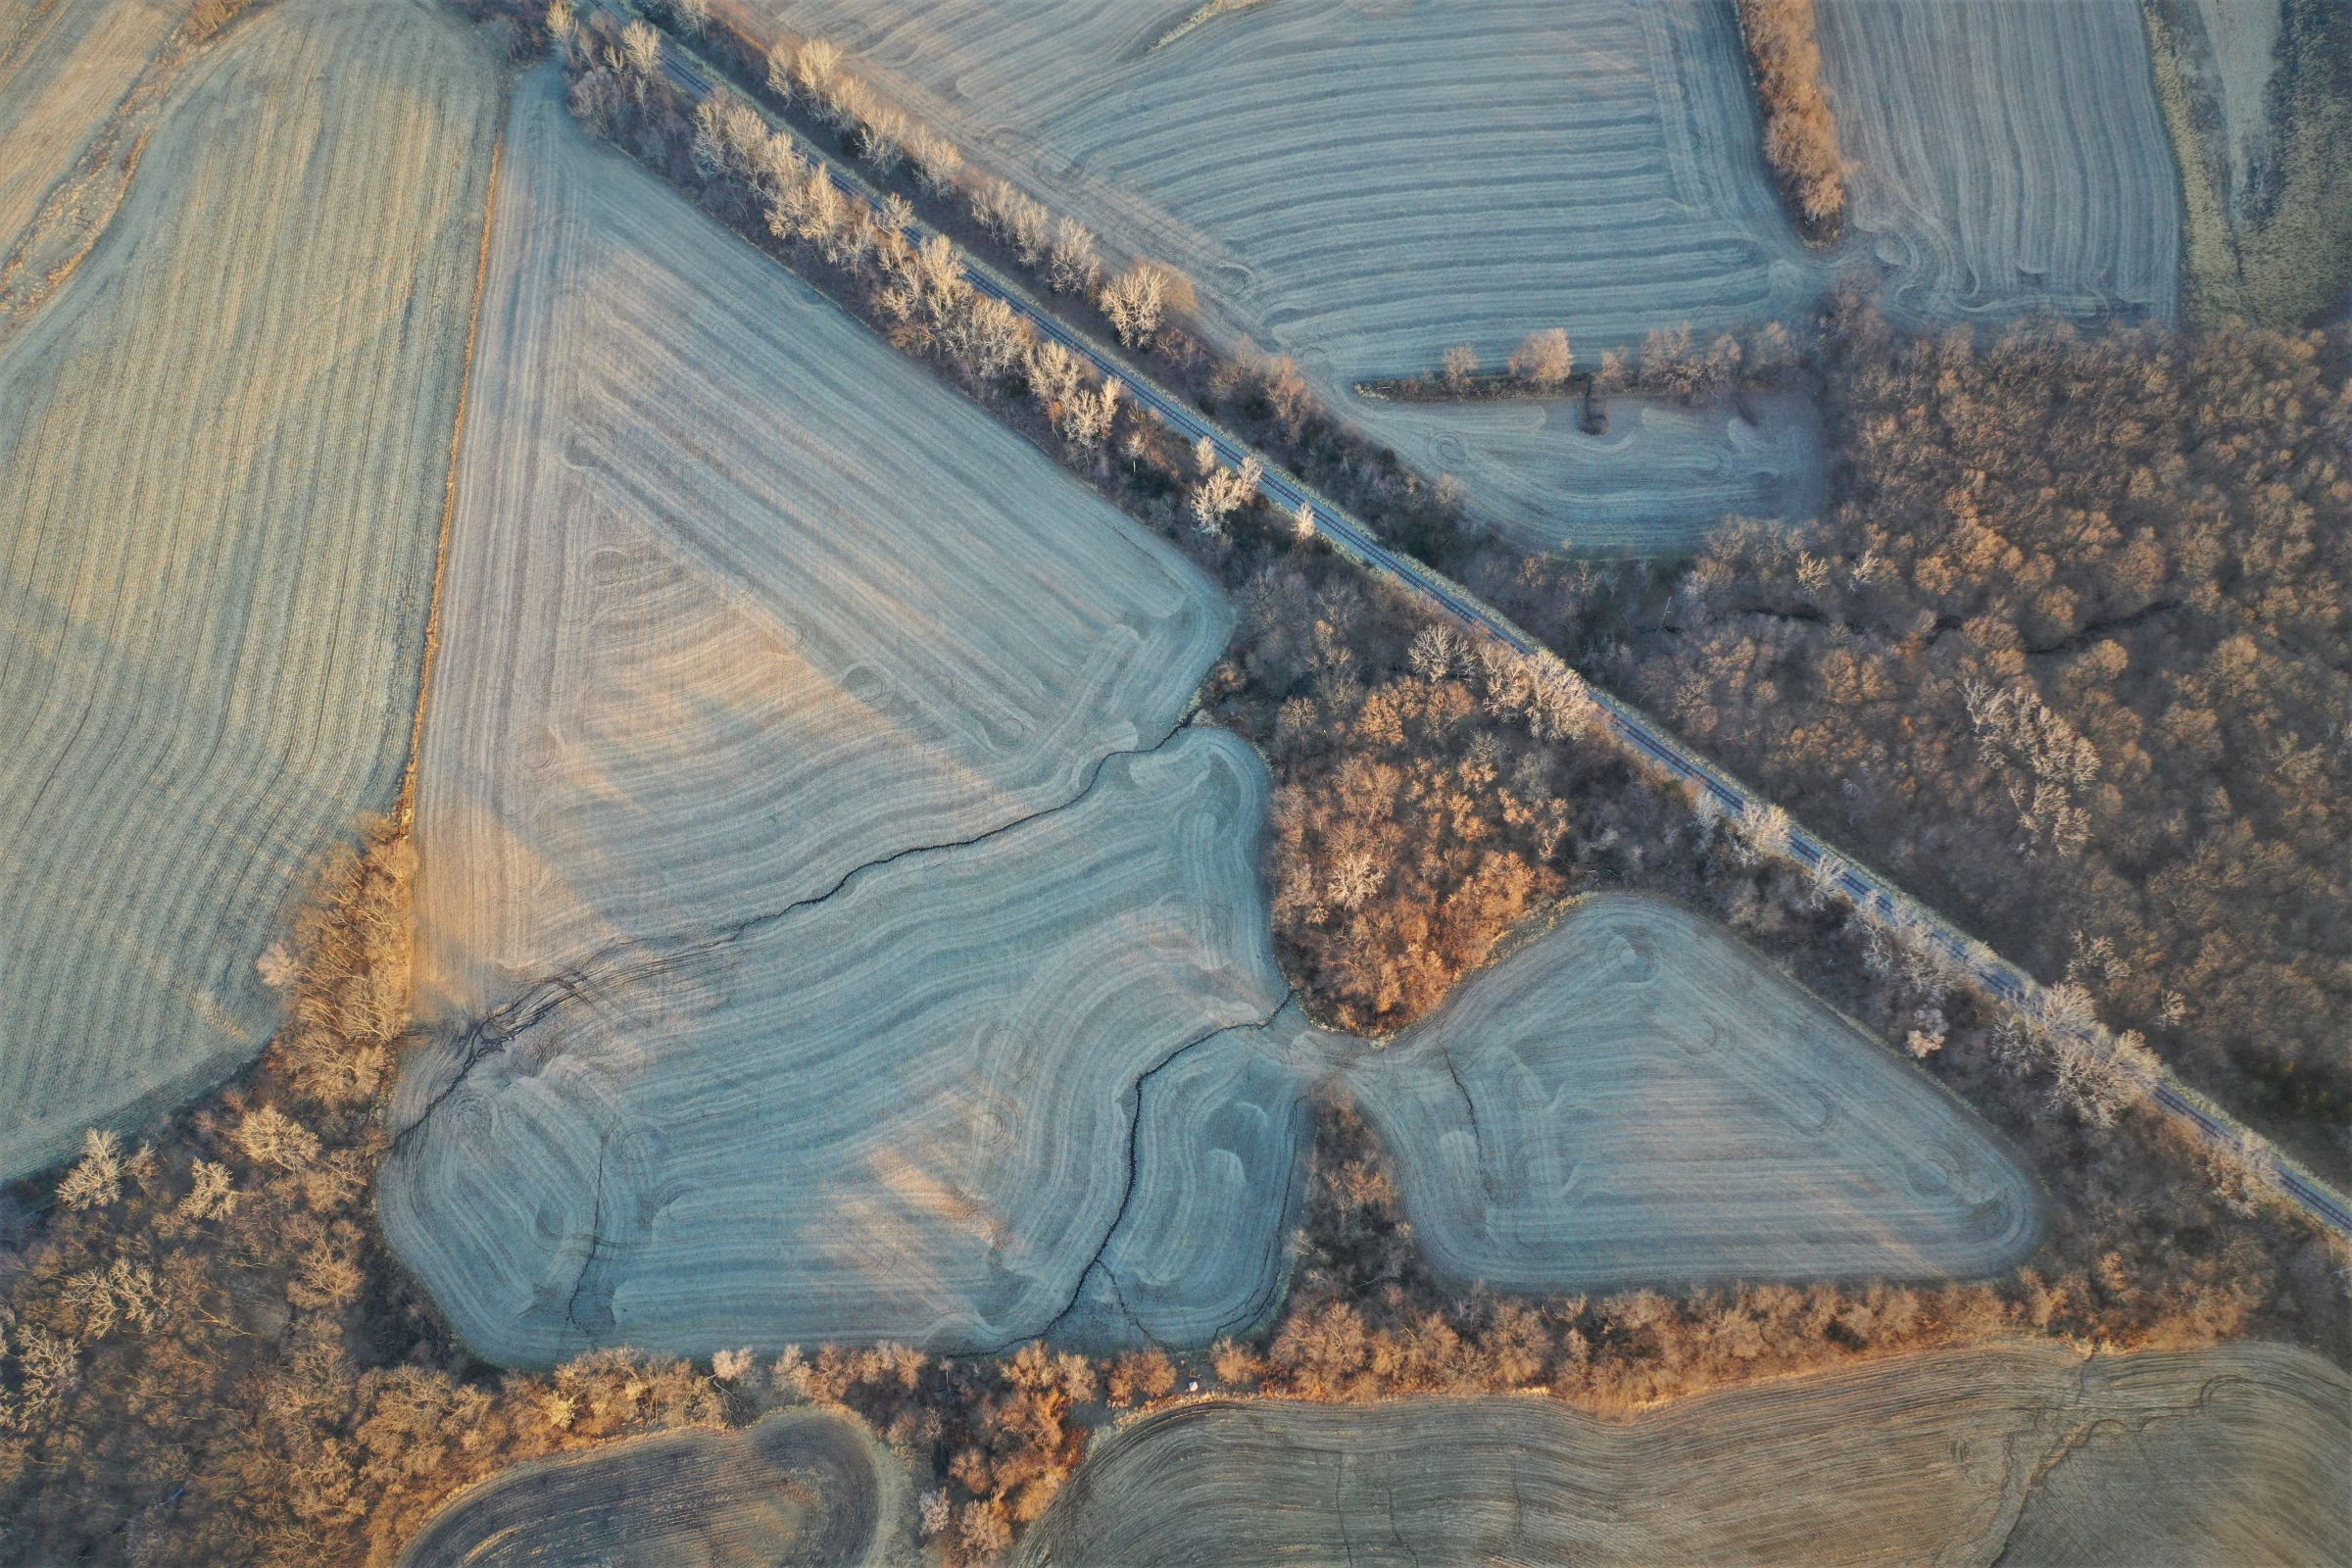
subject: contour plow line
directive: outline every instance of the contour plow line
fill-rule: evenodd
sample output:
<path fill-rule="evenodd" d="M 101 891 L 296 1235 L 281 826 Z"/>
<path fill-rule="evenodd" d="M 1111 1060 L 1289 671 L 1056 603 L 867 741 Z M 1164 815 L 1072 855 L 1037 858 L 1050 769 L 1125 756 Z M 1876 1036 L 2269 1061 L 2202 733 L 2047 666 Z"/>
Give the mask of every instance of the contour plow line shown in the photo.
<path fill-rule="evenodd" d="M 966 277 L 978 292 L 1003 303 L 1104 377 L 1117 378 L 1132 399 L 1191 442 L 1207 441 L 1220 461 L 1236 469 L 1250 456 L 1262 466 L 1261 491 L 1287 511 L 1310 508 L 1317 534 L 1352 563 L 1438 607 L 1460 625 L 1530 659 L 1554 659 L 1549 650 L 1458 583 L 1379 542 L 1370 529 L 1289 471 L 1213 422 L 1183 397 L 1138 371 L 1126 358 L 1063 320 L 1025 289 L 958 246 Z M 1804 867 L 1832 866 L 1835 886 L 1871 919 L 1912 930 L 1946 956 L 1965 979 L 2032 1020 L 2051 1017 L 2042 984 L 1855 858 L 1792 822 L 1786 842 L 1788 855 Z M 2151 1102 L 2184 1119 L 2212 1144 L 2257 1149 L 2283 1194 L 2334 1235 L 2352 1240 L 2352 1200 L 2164 1067 L 2127 1060 L 2121 1064 Z M 1736 815 L 1773 804 L 1722 769 L 1703 760 L 1634 705 L 1587 683 L 1606 730 L 1621 746 Z M 752 93 L 738 91 L 777 130 L 786 133 L 842 193 L 878 215 L 883 197 L 836 155 L 776 120 Z M 724 74 L 663 30 L 662 71 L 699 102 Z M 918 219 L 901 229 L 917 246 L 937 232 Z M 2072 1026 L 2065 1031 L 2098 1048 L 2107 1046 L 2101 1031 Z"/>

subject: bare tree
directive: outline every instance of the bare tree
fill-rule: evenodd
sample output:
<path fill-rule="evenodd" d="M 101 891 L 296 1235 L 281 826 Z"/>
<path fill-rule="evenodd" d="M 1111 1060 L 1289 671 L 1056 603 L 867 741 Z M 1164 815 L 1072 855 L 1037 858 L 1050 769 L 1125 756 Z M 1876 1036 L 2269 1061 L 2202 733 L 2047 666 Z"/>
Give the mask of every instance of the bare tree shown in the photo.
<path fill-rule="evenodd" d="M 812 37 L 803 41 L 794 55 L 791 78 L 800 88 L 821 104 L 829 104 L 841 58 L 841 49 L 827 39 Z"/>
<path fill-rule="evenodd" d="M 1789 852 L 1791 825 L 1788 813 L 1781 806 L 1751 799 L 1741 809 L 1738 820 L 1739 839 L 1743 858 L 1753 860 L 1785 858 Z"/>
<path fill-rule="evenodd" d="M 970 203 L 975 220 L 986 231 L 1013 250 L 1024 266 L 1035 267 L 1047 253 L 1050 243 L 1051 215 L 1043 205 L 1003 179 L 991 179 L 974 191 Z"/>
<path fill-rule="evenodd" d="M 122 1169 L 120 1136 L 110 1129 L 85 1130 L 82 1157 L 60 1184 L 56 1194 L 58 1200 L 74 1210 L 105 1205 L 121 1198 Z"/>
<path fill-rule="evenodd" d="M 1081 450 L 1094 450 L 1109 436 L 1123 390 L 1122 382 L 1110 376 L 1095 391 L 1076 390 L 1063 402 L 1059 429 L 1067 441 Z"/>
<path fill-rule="evenodd" d="M 1167 301 L 1167 279 L 1163 270 L 1152 263 L 1138 262 L 1117 277 L 1102 285 L 1098 302 L 1125 347 L 1133 348 L 1149 345 L 1161 324 Z"/>
<path fill-rule="evenodd" d="M 769 89 L 783 104 L 790 105 L 795 93 L 793 50 L 780 38 L 768 48 L 765 58 L 764 79 Z"/>
<path fill-rule="evenodd" d="M 1223 467 L 1212 443 L 1204 436 L 1196 444 L 1195 459 L 1201 475 L 1188 503 L 1199 531 L 1213 537 L 1221 535 L 1228 518 L 1256 496 L 1262 477 L 1262 466 L 1254 454 L 1246 455 L 1238 470 Z"/>
<path fill-rule="evenodd" d="M 1478 357 L 1474 348 L 1467 344 L 1457 344 L 1445 351 L 1442 361 L 1442 374 L 1446 385 L 1456 390 L 1465 387 L 1478 370 Z"/>
<path fill-rule="evenodd" d="M 1042 409 L 1050 415 L 1075 392 L 1081 375 L 1081 367 L 1076 357 L 1057 342 L 1042 342 L 1030 355 L 1029 377 L 1032 394 Z"/>
<path fill-rule="evenodd" d="M 700 38 L 707 32 L 710 18 L 709 0 L 667 0 L 667 6 L 674 25 L 689 38 Z"/>
<path fill-rule="evenodd" d="M 1529 334 L 1509 361 L 1510 371 L 1517 378 L 1531 386 L 1545 391 L 1556 390 L 1567 382 L 1573 369 L 1573 357 L 1569 336 L 1563 328 L 1553 327 Z"/>
<path fill-rule="evenodd" d="M 1065 215 L 1055 221 L 1049 252 L 1050 283 L 1054 292 L 1091 291 L 1100 275 L 1102 268 L 1094 237 L 1088 229 Z"/>
<path fill-rule="evenodd" d="M 906 154 L 916 179 L 924 189 L 935 194 L 943 194 L 954 187 L 962 168 L 960 149 L 954 143 L 925 126 L 917 125 L 910 129 L 906 137 Z"/>
<path fill-rule="evenodd" d="M 660 72 L 661 52 L 660 34 L 652 25 L 640 20 L 630 22 L 622 27 L 620 34 L 621 59 L 626 69 L 639 78 L 639 90 L 642 94 L 642 83 L 652 81 Z"/>

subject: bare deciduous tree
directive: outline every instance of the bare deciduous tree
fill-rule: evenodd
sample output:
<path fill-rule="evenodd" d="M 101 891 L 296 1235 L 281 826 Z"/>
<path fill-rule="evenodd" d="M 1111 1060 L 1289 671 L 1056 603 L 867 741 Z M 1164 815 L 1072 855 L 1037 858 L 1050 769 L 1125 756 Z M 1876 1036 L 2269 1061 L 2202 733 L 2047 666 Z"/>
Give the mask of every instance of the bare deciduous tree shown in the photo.
<path fill-rule="evenodd" d="M 1122 384 L 1116 377 L 1106 378 L 1096 391 L 1076 390 L 1061 403 L 1062 412 L 1058 426 L 1065 439 L 1080 450 L 1094 450 L 1109 436 L 1123 390 Z"/>
<path fill-rule="evenodd" d="M 622 63 L 642 82 L 652 80 L 660 72 L 661 50 L 660 33 L 644 21 L 632 21 L 623 26 L 619 34 Z"/>
<path fill-rule="evenodd" d="M 1065 215 L 1055 220 L 1049 252 L 1049 278 L 1051 286 L 1055 292 L 1090 291 L 1099 277 L 1102 270 L 1094 236 L 1087 228 Z"/>
<path fill-rule="evenodd" d="M 1569 380 L 1573 368 L 1573 357 L 1569 336 L 1563 328 L 1553 327 L 1531 333 L 1509 360 L 1509 368 L 1513 376 L 1533 387 L 1546 391 L 1557 390 Z"/>
<path fill-rule="evenodd" d="M 1098 301 L 1123 345 L 1132 349 L 1149 345 L 1162 323 L 1168 293 L 1166 274 L 1162 269 L 1148 262 L 1138 262 L 1117 277 L 1102 285 Z"/>
<path fill-rule="evenodd" d="M 1198 529 L 1212 537 L 1221 535 L 1228 518 L 1256 496 L 1262 477 L 1262 466 L 1255 454 L 1246 455 L 1238 470 L 1225 468 L 1219 461 L 1213 445 L 1205 436 L 1196 445 L 1195 457 L 1201 473 L 1188 504 Z"/>
<path fill-rule="evenodd" d="M 1457 344 L 1445 351 L 1442 361 L 1442 375 L 1448 386 L 1458 390 L 1467 385 L 1478 369 L 1479 362 L 1475 349 L 1469 344 Z"/>
<path fill-rule="evenodd" d="M 793 49 L 780 37 L 766 52 L 764 66 L 764 80 L 770 91 L 787 106 L 792 102 L 796 89 Z"/>
<path fill-rule="evenodd" d="M 799 90 L 807 96 L 820 119 L 838 124 L 837 93 L 839 88 L 840 48 L 827 39 L 813 37 L 803 40 L 794 55 L 791 70 L 792 80 Z"/>
<path fill-rule="evenodd" d="M 1035 267 L 1046 254 L 1051 242 L 1051 215 L 1043 205 L 1003 179 L 991 179 L 973 191 L 971 201 L 972 214 L 983 229 L 1014 251 L 1024 266 Z"/>
<path fill-rule="evenodd" d="M 918 125 L 911 128 L 906 137 L 906 154 L 916 179 L 924 189 L 934 194 L 942 194 L 954 188 L 962 168 L 962 155 L 956 144 L 927 127 Z"/>

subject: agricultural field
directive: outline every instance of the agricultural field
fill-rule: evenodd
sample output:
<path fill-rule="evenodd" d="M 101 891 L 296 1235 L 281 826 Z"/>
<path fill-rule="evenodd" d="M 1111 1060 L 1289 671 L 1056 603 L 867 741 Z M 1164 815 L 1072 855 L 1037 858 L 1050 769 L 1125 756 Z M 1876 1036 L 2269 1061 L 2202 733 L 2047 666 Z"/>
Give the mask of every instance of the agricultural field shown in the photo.
<path fill-rule="evenodd" d="M 999 1347 L 1042 1333 L 1064 1312 L 1120 1221 L 1186 1220 L 1186 1206 L 1133 1187 L 1185 1176 L 1136 1144 L 1138 1083 L 1219 1035 L 1295 1027 L 1268 948 L 1252 852 L 1267 788 L 1256 758 L 1223 731 L 1188 729 L 1151 755 L 1112 758 L 1082 799 L 972 845 L 891 859 L 824 899 L 728 935 L 637 947 L 568 973 L 537 997 L 506 1045 L 452 1037 L 416 1049 L 392 1107 L 400 1139 L 384 1169 L 386 1231 L 476 1351 L 505 1364 L 547 1364 L 603 1343 L 696 1354 L 726 1346 L 893 1341 L 953 1350 Z M 1249 1313 L 1278 1258 L 1263 1249 L 1202 1260 L 1179 1306 L 1213 1320 Z M 1136 1255 L 1160 1266 L 1184 1239 L 1130 1233 Z M 1288 1184 L 1280 1169 L 1255 1174 L 1259 1194 Z"/>
<path fill-rule="evenodd" d="M 291 891 L 361 810 L 389 808 L 399 791 L 416 692 L 497 113 L 495 76 L 448 14 L 423 0 L 282 0 L 188 66 L 161 113 L 126 199 L 72 280 L 0 348 L 0 974 L 1 1177 L 51 1163 L 94 1121 L 128 1119 L 190 1094 L 253 1054 L 275 1025 L 280 1002 L 256 971 Z"/>
<path fill-rule="evenodd" d="M 1692 551 L 1727 515 L 1801 521 L 1817 514 L 1825 496 L 1826 463 L 1819 415 L 1800 393 L 1767 392 L 1749 395 L 1752 421 L 1728 404 L 1690 407 L 1620 396 L 1607 400 L 1608 427 L 1596 435 L 1582 428 L 1579 399 L 1444 403 L 1362 402 L 1353 412 L 1355 422 L 1424 473 L 1481 476 L 1471 501 L 1474 517 L 1525 550 L 1657 555 Z"/>
<path fill-rule="evenodd" d="M 135 163 L 139 135 L 156 104 L 163 58 L 187 7 L 184 0 L 26 0 L 0 13 L 0 340 L 21 324 L 36 300 L 53 290 L 53 272 L 70 268 L 110 216 Z"/>
<path fill-rule="evenodd" d="M 965 841 L 1072 798 L 1110 752 L 1151 747 L 1172 729 L 1229 631 L 1231 612 L 1205 581 L 1051 464 L 616 154 L 591 148 L 565 115 L 551 77 L 523 86 L 510 125 L 442 616 L 443 632 L 419 763 L 421 1008 L 470 1017 L 616 944 L 708 932 L 825 892 L 855 867 L 917 847 Z"/>
<path fill-rule="evenodd" d="M 1579 904 L 1553 928 L 1473 979 L 1428 1023 L 1348 1068 L 1348 1083 L 1392 1155 L 1417 1239 L 1442 1275 L 1512 1292 L 1576 1292 L 1720 1280 L 1982 1277 L 2003 1270 L 2031 1253 L 2043 1228 L 2036 1187 L 1989 1133 L 1953 1099 L 1706 919 L 1659 899 L 1606 894 Z"/>
<path fill-rule="evenodd" d="M 547 1362 L 599 1343 L 704 1352 L 719 1345 L 887 1339 L 969 1349 L 1037 1333 L 1072 1303 L 1098 1257 L 1138 1259 L 1136 1310 L 1180 1332 L 1264 1309 L 1296 1151 L 1297 1086 L 1217 1049 L 1220 1030 L 1264 1030 L 1269 1053 L 1301 1030 L 1273 966 L 1255 859 L 1267 783 L 1246 745 L 1176 723 L 1231 623 L 1221 597 L 1177 558 L 793 278 L 699 219 L 647 173 L 579 138 L 542 78 L 525 86 L 509 137 L 419 788 L 420 939 L 437 1037 L 410 1054 L 381 1200 L 388 1232 L 477 1351 L 504 1362 Z M 1197 1212 L 1178 1150 L 1197 1151 L 1214 1191 L 1271 1195 L 1214 1217 Z"/>
<path fill-rule="evenodd" d="M 1137 1162 L 1131 1200 L 1056 1334 L 1056 1342 L 1101 1348 L 1123 1348 L 1140 1340 L 1192 1347 L 1250 1331 L 1278 1312 L 1289 1281 L 1289 1247 L 1296 1228 L 1312 1121 L 1306 1089 L 1327 1071 L 1329 1053 L 1349 1043 L 1298 1025 L 1296 1008 L 1267 1030 L 1231 1030 L 1181 1055 L 1149 1082 L 1134 1145 Z"/>
<path fill-rule="evenodd" d="M 2352 1484 L 2352 1388 L 2339 1370 L 2303 1351 L 2253 1343 L 2195 1352 L 2088 1358 L 2049 1345 L 1939 1352 L 1676 1401 L 1616 1423 L 1539 1397 L 1412 1400 L 1359 1407 L 1208 1399 L 1148 1415 L 1103 1438 L 1022 1546 L 1026 1564 L 1204 1565 L 1230 1562 L 1595 1563 L 2309 1563 L 2342 1561 L 2352 1544 L 2343 1499 Z"/>
<path fill-rule="evenodd" d="M 1287 0 L 1218 15 L 1158 49 L 1175 8 L 1091 5 L 1061 0 L 758 0 L 761 24 L 833 36 L 881 90 L 961 144 L 969 161 L 1003 173 L 1091 225 L 1112 247 L 1171 263 L 1194 281 L 1213 333 L 1296 356 L 1316 391 L 1341 414 L 1399 443 L 1447 416 L 1360 401 L 1349 390 L 1358 380 L 1429 370 L 1451 344 L 1470 343 L 1494 367 L 1533 328 L 1565 325 L 1586 364 L 1656 327 L 1690 320 L 1704 332 L 1800 313 L 1827 274 L 1785 220 L 1762 165 L 1743 58 L 1729 8 L 1681 0 L 1505 0 L 1474 6 Z M 1675 454 L 1651 479 L 1597 453 L 1477 414 L 1459 426 L 1460 459 L 1437 464 L 1508 527 L 1574 536 L 1713 505 L 1719 485 L 1690 483 L 1693 460 Z M 1563 478 L 1573 487 L 1559 514 L 1523 518 Z M 1755 460 L 1725 453 L 1733 472 Z"/>
<path fill-rule="evenodd" d="M 2001 318 L 2038 309 L 2069 316 L 2120 315 L 2167 324 L 2179 314 L 2181 189 L 2156 97 L 2139 0 L 2075 0 L 2054 4 L 1986 0 L 1818 0 L 1821 48 L 1851 185 L 1847 227 L 1886 270 L 1889 312 L 1922 322 Z"/>
<path fill-rule="evenodd" d="M 691 1431 L 607 1445 L 576 1455 L 518 1466 L 455 1498 L 405 1549 L 400 1568 L 597 1568 L 621 1563 L 673 1565 L 677 1568 L 869 1568 L 914 1560 L 906 1472 L 861 1424 L 846 1416 L 808 1410 L 781 1411 L 735 1432 Z"/>

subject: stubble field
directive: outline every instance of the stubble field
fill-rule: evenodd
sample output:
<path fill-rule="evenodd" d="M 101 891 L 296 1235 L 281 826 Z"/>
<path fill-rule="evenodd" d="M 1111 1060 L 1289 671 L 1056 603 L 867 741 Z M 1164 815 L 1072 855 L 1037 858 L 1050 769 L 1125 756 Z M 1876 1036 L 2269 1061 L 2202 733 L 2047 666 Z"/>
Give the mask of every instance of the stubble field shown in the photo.
<path fill-rule="evenodd" d="M 73 280 L 0 349 L 0 1177 L 35 1169 L 70 1150 L 84 1126 L 191 1093 L 259 1049 L 278 1008 L 256 969 L 294 884 L 358 812 L 393 804 L 413 715 L 495 122 L 495 80 L 456 21 L 423 0 L 284 0 L 189 67 L 162 115 L 128 197 Z"/>
<path fill-rule="evenodd" d="M 2303 1351 L 2252 1343 L 2198 1352 L 2089 1358 L 2047 1345 L 1941 1352 L 1694 1397 L 1611 1423 L 1541 1397 L 1409 1400 L 1362 1407 L 1212 1399 L 1147 1416 L 1104 1437 L 1022 1546 L 1027 1564 L 1209 1565 L 1234 1562 L 1479 1564 L 1723 1562 L 1819 1565 L 1909 1561 L 1960 1564 L 2340 1562 L 2352 1544 L 2344 1500 L 2352 1484 L 2352 1390 L 2339 1370 Z"/>
<path fill-rule="evenodd" d="M 0 298 L 7 297 L 7 272 L 36 213 L 83 169 L 150 63 L 158 56 L 186 8 L 170 0 L 26 0 L 0 14 Z"/>
<path fill-rule="evenodd" d="M 610 1444 L 576 1455 L 515 1467 L 454 1498 L 405 1549 L 400 1568 L 605 1568 L 616 1564 L 659 1564 L 673 1568 L 859 1568 L 912 1559 L 905 1469 L 853 1418 L 793 1409 L 734 1432 L 692 1431 Z"/>
<path fill-rule="evenodd" d="M 854 66 L 985 165 L 1093 226 L 1113 248 L 1169 262 L 1194 279 L 1214 333 L 1296 356 L 1318 392 L 1347 417 L 1464 484 L 1481 513 L 1517 530 L 1533 507 L 1536 533 L 1647 540 L 1653 518 L 1679 518 L 1674 545 L 1720 497 L 1721 482 L 1673 456 L 1646 472 L 1595 456 L 1597 497 L 1576 488 L 1589 464 L 1574 442 L 1487 435 L 1486 411 L 1462 411 L 1459 457 L 1433 459 L 1421 432 L 1453 424 L 1456 411 L 1409 410 L 1354 398 L 1354 381 L 1428 369 L 1456 342 L 1497 367 L 1530 329 L 1565 325 L 1585 360 L 1685 319 L 1708 332 L 1801 312 L 1826 275 L 1785 220 L 1763 171 L 1742 54 L 1728 8 L 1685 0 L 1501 0 L 1475 6 L 1288 0 L 1216 17 L 1165 48 L 1149 47 L 1177 19 L 1162 10 L 1052 0 L 753 0 L 764 24 L 830 35 L 854 52 Z"/>
<path fill-rule="evenodd" d="M 2178 317 L 2181 220 L 2179 176 L 2159 108 L 2137 0 L 1818 0 L 1822 54 L 1849 174 L 1849 226 L 1888 271 L 1888 304 L 1896 314 L 1920 321 L 2005 318 L 2034 309 L 2072 317 L 2117 313 L 2162 323 Z"/>
<path fill-rule="evenodd" d="M 526 87 L 510 136 L 437 666 L 420 762 L 421 937 L 439 1033 L 410 1055 L 392 1116 L 401 1133 L 382 1186 L 387 1230 L 477 1349 L 504 1361 L 547 1362 L 603 1342 L 701 1352 L 732 1344 L 898 1339 L 964 1349 L 1037 1333 L 1070 1304 L 1124 1213 L 1120 1254 L 1159 1261 L 1192 1244 L 1137 1230 L 1200 1217 L 1153 1190 L 1206 1161 L 1254 1192 L 1288 1187 L 1293 1089 L 1277 1075 L 1210 1072 L 1240 1098 L 1231 1114 L 1146 1098 L 1145 1077 L 1186 1082 L 1185 1049 L 1282 1011 L 1253 857 L 1267 789 L 1261 764 L 1232 737 L 1175 726 L 1230 624 L 1222 599 L 1184 563 L 790 276 L 697 217 L 647 173 L 581 139 L 541 80 Z M 1165 1322 L 1223 1321 L 1268 1296 L 1278 1200 L 1220 1217 L 1236 1244 L 1136 1309 Z M 1134 1143 L 1139 1106 L 1183 1147 Z"/>
<path fill-rule="evenodd" d="M 1582 429 L 1579 400 L 1363 404 L 1356 419 L 1425 473 L 1480 474 L 1475 510 L 1482 520 L 1524 551 L 1690 553 L 1729 515 L 1800 521 L 1819 514 L 1826 489 L 1826 460 L 1819 415 L 1801 393 L 1751 394 L 1752 422 L 1728 404 L 1690 407 L 1620 397 L 1607 400 L 1608 429 L 1594 435 Z"/>
<path fill-rule="evenodd" d="M 1406 1209 L 1425 1252 L 1445 1276 L 1507 1291 L 1573 1292 L 1727 1279 L 1798 1281 L 1828 1277 L 1982 1277 L 2026 1257 L 2041 1234 L 2040 1200 L 2030 1177 L 1955 1100 L 1704 918 L 1657 899 L 1608 894 L 1578 905 L 1556 927 L 1468 982 L 1430 1022 L 1349 1068 L 1348 1085 L 1395 1159 Z"/>

